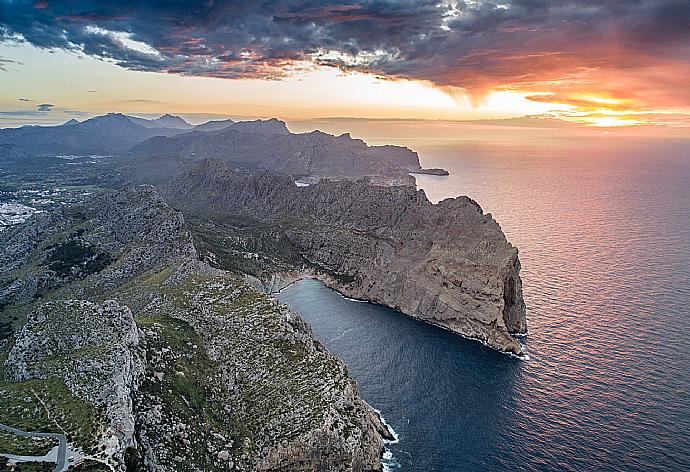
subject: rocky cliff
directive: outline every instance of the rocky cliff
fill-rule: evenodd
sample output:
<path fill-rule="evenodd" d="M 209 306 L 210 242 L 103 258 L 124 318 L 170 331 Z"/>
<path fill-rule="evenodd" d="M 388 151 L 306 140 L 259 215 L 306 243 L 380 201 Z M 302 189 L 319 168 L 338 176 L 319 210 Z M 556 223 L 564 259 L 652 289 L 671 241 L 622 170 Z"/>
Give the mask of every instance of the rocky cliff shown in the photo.
<path fill-rule="evenodd" d="M 495 349 L 520 355 L 523 347 L 512 335 L 526 332 L 525 306 L 523 301 L 518 252 L 506 239 L 496 221 L 468 197 L 460 197 L 431 204 L 422 191 L 410 186 L 382 187 L 363 181 L 326 182 L 299 188 L 289 178 L 263 172 L 247 177 L 227 169 L 222 163 L 207 161 L 202 165 L 162 188 L 161 192 L 171 205 L 191 214 L 207 216 L 208 220 L 226 222 L 211 231 L 196 231 L 197 236 L 206 243 L 214 258 L 228 259 L 228 252 L 234 246 L 234 254 L 252 254 L 264 261 L 263 270 L 255 275 L 268 282 L 275 275 L 265 273 L 267 264 L 275 267 L 274 273 L 291 270 L 316 276 L 346 295 L 390 306 L 416 318 L 482 341 Z M 229 234 L 222 244 L 214 243 L 214 235 Z M 266 237 L 269 231 L 275 232 L 272 238 Z"/>
<path fill-rule="evenodd" d="M 135 470 L 168 471 L 201 470 L 316 470 L 357 471 L 380 470 L 384 436 L 389 434 L 371 408 L 361 398 L 343 363 L 329 354 L 313 337 L 308 327 L 298 316 L 246 284 L 241 277 L 212 267 L 197 260 L 197 252 L 183 216 L 169 207 L 150 187 L 129 187 L 118 192 L 105 191 L 76 206 L 41 215 L 0 234 L 0 276 L 3 334 L 0 344 L 0 359 L 4 360 L 0 386 L 0 422 L 28 430 L 64 432 L 71 444 L 81 449 L 92 470 Z"/>

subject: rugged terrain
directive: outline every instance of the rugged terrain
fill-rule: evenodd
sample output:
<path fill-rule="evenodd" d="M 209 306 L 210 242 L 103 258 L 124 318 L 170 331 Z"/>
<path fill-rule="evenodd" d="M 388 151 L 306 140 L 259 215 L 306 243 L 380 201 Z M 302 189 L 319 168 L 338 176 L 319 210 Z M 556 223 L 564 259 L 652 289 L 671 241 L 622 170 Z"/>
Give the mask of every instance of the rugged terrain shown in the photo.
<path fill-rule="evenodd" d="M 114 113 L 80 121 L 72 120 L 60 126 L 25 126 L 18 128 L 0 129 L 0 165 L 11 161 L 15 163 L 35 158 L 90 156 L 97 158 L 107 158 L 122 182 L 151 182 L 160 183 L 178 175 L 206 158 L 221 159 L 232 167 L 251 172 L 264 169 L 314 183 L 322 178 L 343 179 L 355 179 L 367 177 L 375 182 L 388 185 L 413 185 L 415 181 L 408 171 L 422 171 L 417 153 L 407 148 L 398 146 L 369 146 L 364 141 L 352 138 L 347 134 L 336 136 L 318 131 L 298 134 L 289 131 L 285 122 L 275 119 L 234 122 L 230 120 L 213 121 L 194 126 L 179 117 L 168 115 L 155 119 L 147 119 Z M 41 165 L 40 159 L 33 164 Z"/>
<path fill-rule="evenodd" d="M 126 173 L 127 179 L 158 183 L 169 179 L 206 158 L 220 159 L 232 167 L 252 172 L 263 169 L 290 176 L 303 181 L 314 182 L 324 178 L 339 179 L 355 179 L 367 177 L 378 183 L 390 185 L 414 185 L 414 179 L 407 172 L 421 169 L 417 154 L 409 149 L 397 146 L 368 146 L 364 141 L 352 138 L 348 135 L 334 136 L 318 131 L 300 134 L 290 133 L 283 121 L 274 120 L 242 122 L 211 132 L 196 131 L 170 137 L 158 137 L 152 138 L 132 148 L 129 153 L 132 157 L 124 162 L 132 172 Z"/>
<path fill-rule="evenodd" d="M 380 471 L 384 442 L 392 435 L 361 397 L 345 366 L 314 340 L 311 331 L 299 317 L 271 299 L 271 294 L 300 277 L 316 277 L 348 296 L 393 307 L 410 316 L 483 341 L 495 349 L 520 355 L 523 347 L 513 336 L 527 331 L 517 249 L 509 244 L 497 223 L 470 198 L 460 197 L 433 204 L 415 187 L 411 172 L 444 175 L 443 169 L 421 169 L 416 153 L 397 146 L 370 146 L 347 135 L 334 136 L 319 132 L 292 134 L 281 120 L 217 121 L 195 126 L 168 114 L 154 121 L 113 114 L 55 127 L 29 127 L 0 131 L 0 209 L 3 216 L 0 240 L 0 423 L 26 431 L 58 433 L 50 438 L 34 438 L 0 430 L 0 454 L 43 455 L 64 441 L 84 470 L 289 470 Z"/>
<path fill-rule="evenodd" d="M 105 190 L 76 204 L 33 216 L 29 221 L 0 232 L 0 358 L 3 368 L 0 384 L 0 422 L 29 431 L 63 432 L 72 446 L 80 449 L 91 470 L 380 470 L 383 438 L 389 434 L 371 408 L 361 398 L 343 363 L 323 349 L 300 318 L 245 282 L 241 276 L 211 267 L 198 259 L 196 247 L 183 216 L 168 206 L 151 187 L 128 187 L 119 191 Z"/>
<path fill-rule="evenodd" d="M 207 161 L 160 189 L 162 194 L 171 205 L 189 214 L 206 217 L 194 226 L 194 232 L 211 261 L 220 266 L 255 275 L 269 290 L 302 275 L 316 276 L 346 295 L 390 306 L 414 317 L 482 341 L 501 351 L 522 355 L 522 346 L 512 335 L 526 332 L 525 306 L 523 302 L 518 251 L 507 241 L 498 224 L 467 196 L 445 200 L 433 206 L 422 191 L 410 186 L 376 186 L 364 181 L 327 181 L 301 188 L 289 178 L 265 172 L 245 176 L 229 169 L 221 162 Z"/>

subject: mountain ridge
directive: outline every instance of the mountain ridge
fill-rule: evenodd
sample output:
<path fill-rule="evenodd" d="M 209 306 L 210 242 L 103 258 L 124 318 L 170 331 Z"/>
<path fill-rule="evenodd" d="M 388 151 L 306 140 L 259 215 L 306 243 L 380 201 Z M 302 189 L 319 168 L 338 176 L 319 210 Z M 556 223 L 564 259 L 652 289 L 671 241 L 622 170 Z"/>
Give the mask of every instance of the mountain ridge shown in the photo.
<path fill-rule="evenodd" d="M 347 133 L 336 136 L 316 130 L 305 133 L 291 133 L 285 122 L 274 118 L 235 122 L 231 120 L 213 121 L 194 126 L 177 116 L 167 114 L 155 119 L 134 117 L 119 113 L 109 113 L 82 121 L 71 120 L 59 126 L 44 127 L 28 126 L 17 128 L 0 129 L 0 144 L 19 146 L 25 153 L 33 157 L 72 155 L 104 155 L 114 158 L 104 163 L 124 171 L 133 170 L 133 175 L 124 176 L 125 180 L 137 181 L 136 174 L 148 175 L 149 180 L 140 179 L 139 183 L 153 183 L 174 177 L 186 169 L 185 165 L 206 158 L 221 159 L 233 167 L 250 171 L 266 169 L 308 182 L 316 182 L 322 179 L 357 179 L 366 177 L 374 182 L 385 185 L 415 185 L 415 180 L 409 172 L 423 172 L 417 153 L 405 147 L 391 145 L 373 146 L 352 137 Z"/>

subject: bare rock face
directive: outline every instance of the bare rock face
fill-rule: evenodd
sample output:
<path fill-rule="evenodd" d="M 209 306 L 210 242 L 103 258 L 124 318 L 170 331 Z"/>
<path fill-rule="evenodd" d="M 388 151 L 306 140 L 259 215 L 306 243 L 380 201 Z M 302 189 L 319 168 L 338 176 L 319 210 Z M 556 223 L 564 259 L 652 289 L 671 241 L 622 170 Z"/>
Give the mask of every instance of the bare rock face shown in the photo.
<path fill-rule="evenodd" d="M 432 205 L 422 191 L 410 186 L 387 187 L 375 186 L 366 181 L 350 182 L 325 181 L 306 187 L 298 187 L 289 179 L 266 173 L 246 177 L 238 175 L 213 162 L 206 163 L 163 188 L 162 193 L 171 204 L 184 211 L 204 213 L 213 218 L 240 215 L 279 227 L 304 258 L 303 270 L 315 275 L 346 295 L 390 306 L 418 319 L 444 327 L 466 336 L 478 339 L 499 350 L 522 355 L 521 345 L 512 335 L 526 332 L 525 308 L 522 293 L 518 252 L 506 239 L 496 221 L 468 197 L 459 197 Z"/>

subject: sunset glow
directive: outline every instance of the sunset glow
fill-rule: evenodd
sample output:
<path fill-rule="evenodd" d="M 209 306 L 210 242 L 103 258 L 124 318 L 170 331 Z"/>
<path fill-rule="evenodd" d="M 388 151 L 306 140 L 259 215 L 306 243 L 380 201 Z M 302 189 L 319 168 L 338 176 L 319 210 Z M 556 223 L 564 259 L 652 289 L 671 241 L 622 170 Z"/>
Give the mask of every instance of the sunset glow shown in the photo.
<path fill-rule="evenodd" d="M 686 83 L 690 73 L 690 35 L 686 10 L 670 0 L 629 2 L 624 5 L 584 5 L 477 2 L 354 2 L 342 5 L 328 3 L 299 6 L 277 2 L 243 8 L 223 2 L 177 5 L 137 3 L 123 10 L 118 3 L 21 2 L 0 3 L 0 119 L 6 126 L 27 123 L 53 123 L 109 111 L 155 114 L 169 112 L 215 116 L 279 116 L 289 120 L 328 117 L 393 118 L 432 120 L 478 120 L 540 116 L 596 128 L 651 127 L 681 131 L 690 128 L 690 93 Z"/>

